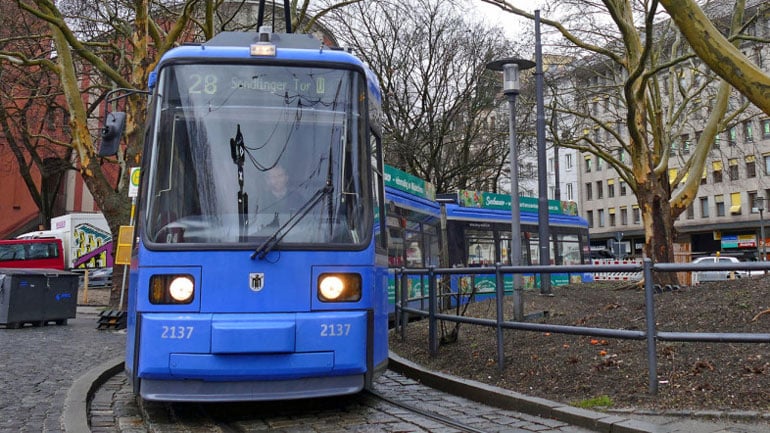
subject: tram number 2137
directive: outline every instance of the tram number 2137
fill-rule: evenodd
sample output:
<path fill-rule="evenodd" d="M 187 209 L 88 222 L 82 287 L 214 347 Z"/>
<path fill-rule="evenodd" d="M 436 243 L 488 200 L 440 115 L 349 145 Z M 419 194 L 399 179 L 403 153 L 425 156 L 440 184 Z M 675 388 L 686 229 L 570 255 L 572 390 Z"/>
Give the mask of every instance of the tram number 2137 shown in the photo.
<path fill-rule="evenodd" d="M 321 324 L 320 333 L 320 337 L 336 337 L 345 336 L 349 335 L 351 328 L 351 324 L 339 323 L 330 323 L 326 324 Z"/>
<path fill-rule="evenodd" d="M 161 339 L 190 339 L 192 335 L 194 327 L 192 326 L 162 326 L 161 331 Z"/>

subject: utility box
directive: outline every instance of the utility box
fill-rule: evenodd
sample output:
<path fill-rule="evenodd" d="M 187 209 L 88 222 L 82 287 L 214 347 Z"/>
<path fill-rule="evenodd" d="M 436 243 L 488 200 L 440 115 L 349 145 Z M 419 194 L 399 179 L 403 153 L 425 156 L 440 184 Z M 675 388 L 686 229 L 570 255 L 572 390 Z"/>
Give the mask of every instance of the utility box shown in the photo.
<path fill-rule="evenodd" d="M 34 326 L 42 326 L 54 321 L 58 325 L 63 325 L 67 323 L 67 319 L 75 318 L 76 314 L 78 286 L 78 275 L 72 272 L 43 269 L 0 268 L 0 324 L 4 324 L 7 329 L 16 329 L 29 322 Z"/>

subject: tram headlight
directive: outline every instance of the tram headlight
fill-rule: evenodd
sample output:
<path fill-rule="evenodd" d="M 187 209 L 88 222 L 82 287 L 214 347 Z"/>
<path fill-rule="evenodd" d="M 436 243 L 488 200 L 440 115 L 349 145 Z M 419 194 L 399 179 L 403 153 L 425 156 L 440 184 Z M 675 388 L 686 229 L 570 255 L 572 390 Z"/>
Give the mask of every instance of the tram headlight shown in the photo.
<path fill-rule="evenodd" d="M 191 303 L 194 297 L 195 285 L 193 277 L 187 274 L 174 274 L 170 275 L 153 275 L 150 280 L 150 285 L 149 296 L 151 304 L 187 304 Z"/>
<path fill-rule="evenodd" d="M 360 274 L 352 273 L 324 273 L 319 276 L 318 281 L 318 298 L 323 302 L 354 302 L 361 299 L 361 290 L 362 280 Z"/>

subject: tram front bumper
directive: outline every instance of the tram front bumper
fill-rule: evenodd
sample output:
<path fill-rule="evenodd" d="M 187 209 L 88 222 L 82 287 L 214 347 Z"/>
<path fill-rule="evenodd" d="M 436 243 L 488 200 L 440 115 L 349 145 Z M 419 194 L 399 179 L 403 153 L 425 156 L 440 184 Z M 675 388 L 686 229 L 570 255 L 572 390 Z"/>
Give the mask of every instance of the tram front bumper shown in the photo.
<path fill-rule="evenodd" d="M 141 315 L 137 375 L 141 379 L 197 379 L 206 381 L 285 380 L 307 377 L 363 374 L 366 370 L 367 312 L 350 312 L 291 313 L 281 314 L 200 314 L 146 313 Z"/>

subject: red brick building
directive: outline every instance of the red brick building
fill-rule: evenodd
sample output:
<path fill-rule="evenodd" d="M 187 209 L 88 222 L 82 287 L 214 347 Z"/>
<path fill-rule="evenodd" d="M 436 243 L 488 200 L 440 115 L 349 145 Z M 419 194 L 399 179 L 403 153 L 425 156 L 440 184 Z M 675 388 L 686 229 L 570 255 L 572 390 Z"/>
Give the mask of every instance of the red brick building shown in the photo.
<path fill-rule="evenodd" d="M 21 233 L 46 227 L 51 217 L 70 212 L 83 211 L 90 212 L 98 210 L 74 167 L 74 160 L 69 143 L 68 118 L 57 76 L 41 67 L 18 66 L 8 61 L 0 61 L 0 238 L 9 238 Z M 50 40 L 45 38 L 18 39 L 18 35 L 46 34 L 48 26 L 19 9 L 15 2 L 1 2 L 0 7 L 0 49 L 21 53 L 31 59 L 53 59 L 55 54 Z"/>

